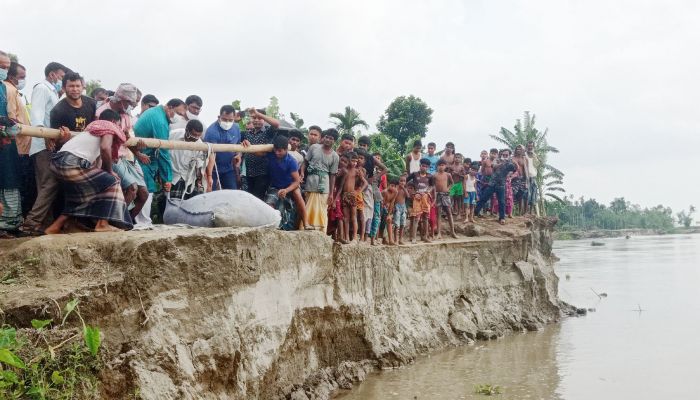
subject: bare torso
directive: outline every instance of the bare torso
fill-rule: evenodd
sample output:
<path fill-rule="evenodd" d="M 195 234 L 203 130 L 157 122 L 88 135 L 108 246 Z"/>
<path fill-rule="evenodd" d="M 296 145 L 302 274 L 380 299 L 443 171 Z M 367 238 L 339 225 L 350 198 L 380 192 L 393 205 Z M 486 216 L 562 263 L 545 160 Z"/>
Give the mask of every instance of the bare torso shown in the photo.
<path fill-rule="evenodd" d="M 444 172 L 438 172 L 433 176 L 436 192 L 448 192 L 451 184 L 453 182 L 451 174 L 443 171 Z"/>

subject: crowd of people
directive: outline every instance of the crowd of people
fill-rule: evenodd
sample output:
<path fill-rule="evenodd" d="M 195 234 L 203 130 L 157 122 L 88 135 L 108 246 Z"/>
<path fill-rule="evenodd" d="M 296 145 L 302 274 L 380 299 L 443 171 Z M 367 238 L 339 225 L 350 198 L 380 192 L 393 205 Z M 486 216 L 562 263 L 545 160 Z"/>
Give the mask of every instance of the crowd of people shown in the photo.
<path fill-rule="evenodd" d="M 454 220 L 472 222 L 485 210 L 497 216 L 502 225 L 517 207 L 519 214 L 529 214 L 536 203 L 537 160 L 532 143 L 512 149 L 482 151 L 478 160 L 456 153 L 454 144 L 449 142 L 439 154 L 435 143 L 428 143 L 426 154 L 422 142 L 417 140 L 405 160 L 405 173 L 390 177 L 380 152 L 370 153 L 370 139 L 310 125 L 307 133 L 281 127 L 280 121 L 259 109 L 236 110 L 232 105 L 221 105 L 217 119 L 205 127 L 199 116 L 204 103 L 199 95 L 162 102 L 152 94 L 144 95 L 134 84 L 122 83 L 113 91 L 98 87 L 87 94 L 83 77 L 60 63 L 50 62 L 44 70 L 44 80 L 31 88 L 31 106 L 24 95 L 27 70 L 0 50 L 0 167 L 0 234 L 2 238 L 81 231 L 118 231 L 152 224 L 154 195 L 164 193 L 175 199 L 188 199 L 209 191 L 226 189 L 245 190 L 283 213 L 281 229 L 322 230 L 339 242 L 368 241 L 372 244 L 402 244 L 419 236 L 426 242 L 442 236 L 441 224 L 448 223 L 450 236 L 455 237 Z M 146 147 L 142 139 L 129 146 L 126 141 L 131 137 L 247 146 L 272 143 L 272 152 L 209 152 Z M 55 128 L 62 133 L 58 140 L 19 135 L 16 124 Z"/>

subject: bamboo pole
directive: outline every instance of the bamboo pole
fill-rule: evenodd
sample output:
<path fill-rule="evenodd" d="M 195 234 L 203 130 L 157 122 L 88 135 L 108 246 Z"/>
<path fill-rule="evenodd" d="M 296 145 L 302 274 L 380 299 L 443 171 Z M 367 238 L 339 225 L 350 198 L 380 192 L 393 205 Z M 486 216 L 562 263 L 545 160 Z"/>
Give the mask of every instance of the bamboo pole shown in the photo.
<path fill-rule="evenodd" d="M 158 148 L 174 150 L 208 151 L 210 145 L 213 152 L 236 152 L 247 153 L 268 152 L 272 151 L 272 144 L 260 145 L 252 145 L 245 147 L 239 144 L 221 144 L 211 143 L 213 144 L 179 141 L 175 141 L 146 138 L 131 137 L 126 141 L 126 146 L 136 146 L 138 141 L 142 140 L 148 148 Z M 20 129 L 19 136 L 28 136 L 40 138 L 58 139 L 61 137 L 60 130 L 19 124 Z M 70 132 L 74 136 L 80 132 Z"/>

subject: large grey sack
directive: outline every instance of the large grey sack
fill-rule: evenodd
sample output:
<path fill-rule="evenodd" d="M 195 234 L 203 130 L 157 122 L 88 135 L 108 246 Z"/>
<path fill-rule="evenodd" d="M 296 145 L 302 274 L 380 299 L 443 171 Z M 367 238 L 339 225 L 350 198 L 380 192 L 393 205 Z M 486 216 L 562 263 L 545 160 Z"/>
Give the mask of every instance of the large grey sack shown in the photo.
<path fill-rule="evenodd" d="M 184 201 L 177 199 L 169 199 L 163 216 L 165 224 L 175 224 L 179 223 L 203 227 L 250 227 L 279 226 L 281 218 L 279 211 L 273 209 L 258 198 L 247 192 L 239 190 L 221 190 L 199 195 Z"/>

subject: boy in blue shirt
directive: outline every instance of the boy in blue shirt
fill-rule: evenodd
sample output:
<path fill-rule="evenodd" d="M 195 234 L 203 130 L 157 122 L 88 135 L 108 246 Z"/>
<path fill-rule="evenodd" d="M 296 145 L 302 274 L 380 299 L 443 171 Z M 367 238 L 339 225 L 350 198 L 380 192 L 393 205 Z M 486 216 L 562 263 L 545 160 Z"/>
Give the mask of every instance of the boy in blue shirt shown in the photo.
<path fill-rule="evenodd" d="M 299 166 L 295 159 L 288 152 L 288 138 L 283 135 L 277 135 L 273 140 L 273 152 L 257 154 L 256 155 L 267 158 L 268 166 L 268 176 L 270 181 L 270 185 L 265 196 L 265 202 L 272 207 L 276 209 L 281 201 L 290 196 L 296 207 L 297 213 L 301 218 L 305 230 L 313 230 L 314 228 L 308 224 L 305 207 L 305 203 L 301 195 L 300 187 L 301 179 L 299 173 Z M 284 221 L 283 217 L 282 226 L 296 226 L 295 221 Z"/>
<path fill-rule="evenodd" d="M 440 158 L 441 157 L 435 154 L 436 148 L 436 144 L 433 142 L 429 142 L 427 148 L 429 152 L 422 157 L 430 161 L 429 171 L 428 169 L 429 174 L 434 175 L 437 171 L 437 163 Z"/>

